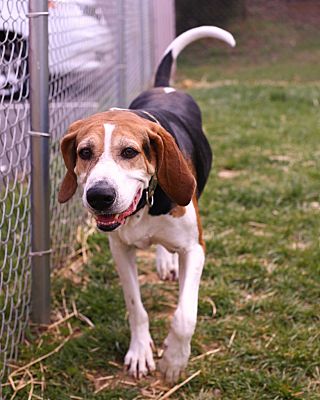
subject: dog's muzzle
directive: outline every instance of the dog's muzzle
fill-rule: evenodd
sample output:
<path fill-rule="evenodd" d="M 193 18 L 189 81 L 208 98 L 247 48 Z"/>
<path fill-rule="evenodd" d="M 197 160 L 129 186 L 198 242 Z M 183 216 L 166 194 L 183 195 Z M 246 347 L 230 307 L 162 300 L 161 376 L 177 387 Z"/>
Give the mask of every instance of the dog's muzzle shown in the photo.
<path fill-rule="evenodd" d="M 142 189 L 139 188 L 131 204 L 126 210 L 116 213 L 114 212 L 115 207 L 114 206 L 116 199 L 116 193 L 113 188 L 105 184 L 100 183 L 100 184 L 89 189 L 86 194 L 87 201 L 90 207 L 97 224 L 98 229 L 105 231 L 112 231 L 125 223 L 127 217 L 131 216 L 136 210 L 142 195 Z"/>

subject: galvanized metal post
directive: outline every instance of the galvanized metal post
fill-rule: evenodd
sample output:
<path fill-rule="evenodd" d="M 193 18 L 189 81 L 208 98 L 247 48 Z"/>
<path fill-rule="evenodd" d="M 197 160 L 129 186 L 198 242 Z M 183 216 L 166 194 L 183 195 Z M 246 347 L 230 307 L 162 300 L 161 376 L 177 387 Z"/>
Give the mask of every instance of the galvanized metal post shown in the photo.
<path fill-rule="evenodd" d="M 49 138 L 49 107 L 48 103 L 49 85 L 48 52 L 48 0 L 29 0 L 29 59 L 30 81 L 30 110 L 31 172 L 31 240 L 32 274 L 31 297 L 31 319 L 37 323 L 49 323 L 50 319 L 50 200 L 49 157 Z"/>
<path fill-rule="evenodd" d="M 117 22 L 118 26 L 117 27 L 118 47 L 117 45 L 118 56 L 117 60 L 118 68 L 118 106 L 123 107 L 127 107 L 126 80 L 126 67 L 125 60 L 126 62 L 125 49 L 125 31 L 126 27 L 125 12 L 125 0 L 117 0 L 117 16 L 118 14 Z"/>
<path fill-rule="evenodd" d="M 145 89 L 145 63 L 149 61 L 145 58 L 145 29 L 146 29 L 145 25 L 144 10 L 145 6 L 147 6 L 146 2 L 144 0 L 140 0 L 139 3 L 139 14 L 140 36 L 140 44 L 139 42 L 140 50 L 140 58 L 139 62 L 140 66 L 140 91 L 144 89 Z"/>
<path fill-rule="evenodd" d="M 150 63 L 151 61 L 151 69 L 153 73 L 152 78 L 152 84 L 153 84 L 156 65 L 155 64 L 155 44 L 156 46 L 155 39 L 155 25 L 154 6 L 155 8 L 154 2 L 148 2 L 149 8 L 148 12 L 149 30 L 150 34 L 149 35 L 149 41 L 148 45 L 150 46 L 151 58 Z"/>

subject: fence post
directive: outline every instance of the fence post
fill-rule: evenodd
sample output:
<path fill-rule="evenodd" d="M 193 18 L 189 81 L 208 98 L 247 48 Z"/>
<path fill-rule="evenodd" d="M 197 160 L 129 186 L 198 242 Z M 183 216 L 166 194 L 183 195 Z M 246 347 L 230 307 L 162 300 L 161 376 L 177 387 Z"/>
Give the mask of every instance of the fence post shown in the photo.
<path fill-rule="evenodd" d="M 149 6 L 148 14 L 149 24 L 149 28 L 150 32 L 149 37 L 150 35 L 149 43 L 151 55 L 151 59 L 152 81 L 152 85 L 154 82 L 154 76 L 156 65 L 156 43 L 155 36 L 156 38 L 155 31 L 155 23 L 156 25 L 155 16 L 155 2 L 148 2 Z"/>
<path fill-rule="evenodd" d="M 118 43 L 117 48 L 118 56 L 117 60 L 118 68 L 118 106 L 123 107 L 127 107 L 127 103 L 126 74 L 126 60 L 125 37 L 126 33 L 125 32 L 126 27 L 125 4 L 125 0 L 117 0 L 117 29 L 116 33 L 118 38 Z"/>
<path fill-rule="evenodd" d="M 149 39 L 148 43 L 150 54 L 151 71 L 152 73 L 150 79 L 152 79 L 151 84 L 153 85 L 154 81 L 155 69 L 156 68 L 155 61 L 155 25 L 154 6 L 154 2 L 148 2 L 148 13 L 149 33 Z"/>
<path fill-rule="evenodd" d="M 50 201 L 49 156 L 50 155 L 49 114 L 48 96 L 49 92 L 48 47 L 48 0 L 29 0 L 29 58 L 30 84 L 30 131 L 31 153 L 31 255 L 32 260 L 31 307 L 31 319 L 37 323 L 49 323 L 50 319 L 50 209 L 49 205 Z"/>
<path fill-rule="evenodd" d="M 140 0 L 139 3 L 139 14 L 140 36 L 140 42 L 139 44 L 140 48 L 139 50 L 140 54 L 140 58 L 139 62 L 140 66 L 140 86 L 139 90 L 141 91 L 145 89 L 145 65 L 148 61 L 145 56 L 145 32 L 146 26 L 145 28 L 144 8 L 148 6 L 144 0 Z"/>

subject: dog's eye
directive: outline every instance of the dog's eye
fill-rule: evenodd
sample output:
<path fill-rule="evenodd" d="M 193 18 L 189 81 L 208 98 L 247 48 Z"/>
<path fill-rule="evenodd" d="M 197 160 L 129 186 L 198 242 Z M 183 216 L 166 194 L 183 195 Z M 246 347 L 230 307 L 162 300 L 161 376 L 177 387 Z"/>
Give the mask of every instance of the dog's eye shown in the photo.
<path fill-rule="evenodd" d="M 121 151 L 121 155 L 123 158 L 130 159 L 134 158 L 139 152 L 133 148 L 129 147 L 126 148 Z"/>
<path fill-rule="evenodd" d="M 79 154 L 80 158 L 84 160 L 88 160 L 91 159 L 92 155 L 92 150 L 89 148 L 82 148 L 79 152 Z"/>

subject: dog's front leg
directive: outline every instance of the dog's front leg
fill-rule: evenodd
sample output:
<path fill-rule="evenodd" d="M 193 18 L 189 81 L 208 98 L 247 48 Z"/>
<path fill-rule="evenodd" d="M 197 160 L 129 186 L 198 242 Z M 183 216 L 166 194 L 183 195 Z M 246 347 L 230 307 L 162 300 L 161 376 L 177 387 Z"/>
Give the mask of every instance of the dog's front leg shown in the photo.
<path fill-rule="evenodd" d="M 110 236 L 110 248 L 116 264 L 117 269 L 123 289 L 126 305 L 129 315 L 129 321 L 131 333 L 131 337 L 130 346 L 125 358 L 124 362 L 128 369 L 129 374 L 139 379 L 142 376 L 155 369 L 155 365 L 152 352 L 153 344 L 149 331 L 149 322 L 147 313 L 143 306 L 141 299 L 139 286 L 137 269 L 135 261 L 135 249 L 126 245 L 116 238 Z"/>
<path fill-rule="evenodd" d="M 191 350 L 191 339 L 195 329 L 197 317 L 198 299 L 198 292 L 204 261 L 204 251 L 201 245 L 195 244 L 189 251 L 179 253 L 179 263 L 180 267 L 179 276 L 179 302 L 173 318 L 170 331 L 164 343 L 165 349 L 160 364 L 160 368 L 165 378 L 169 382 L 174 382 L 179 379 L 180 374 L 187 365 Z"/>
<path fill-rule="evenodd" d="M 179 262 L 177 253 L 171 253 L 166 250 L 163 246 L 157 244 L 156 251 L 156 266 L 159 277 L 163 280 L 177 280 L 179 275 Z"/>

